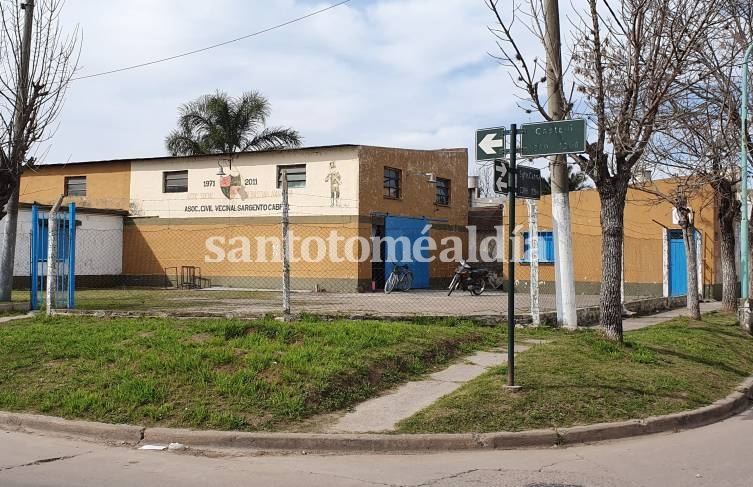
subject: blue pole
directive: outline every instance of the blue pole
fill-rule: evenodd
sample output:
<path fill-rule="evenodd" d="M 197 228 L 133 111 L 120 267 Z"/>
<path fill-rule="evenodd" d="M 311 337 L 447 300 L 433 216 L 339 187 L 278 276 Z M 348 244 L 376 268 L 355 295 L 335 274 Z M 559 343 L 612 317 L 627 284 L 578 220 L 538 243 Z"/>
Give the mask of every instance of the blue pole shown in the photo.
<path fill-rule="evenodd" d="M 68 246 L 69 244 L 68 259 L 68 309 L 75 309 L 75 269 L 76 225 L 76 208 L 75 203 L 69 203 L 69 225 Z"/>
<path fill-rule="evenodd" d="M 741 241 L 740 249 L 741 253 L 741 295 L 747 310 L 747 301 L 749 298 L 749 278 L 748 271 L 749 249 L 748 235 L 749 229 L 748 204 L 748 173 L 747 150 L 747 129 L 748 107 L 748 86 L 749 64 L 750 59 L 753 52 L 753 43 L 751 43 L 746 50 L 743 65 L 743 73 L 741 91 L 742 91 L 741 132 L 741 146 L 740 153 L 741 175 L 741 233 L 740 237 Z"/>
<path fill-rule="evenodd" d="M 31 222 L 31 251 L 30 274 L 30 310 L 38 310 L 38 270 L 39 260 L 38 249 L 39 245 L 38 238 L 38 205 L 32 205 Z"/>

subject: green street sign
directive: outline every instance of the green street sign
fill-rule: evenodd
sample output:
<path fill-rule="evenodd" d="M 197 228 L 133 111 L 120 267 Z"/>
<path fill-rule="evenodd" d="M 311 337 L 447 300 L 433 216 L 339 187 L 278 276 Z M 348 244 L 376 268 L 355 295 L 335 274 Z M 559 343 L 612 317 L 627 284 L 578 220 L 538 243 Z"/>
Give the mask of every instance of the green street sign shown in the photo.
<path fill-rule="evenodd" d="M 507 130 L 503 127 L 490 128 L 480 129 L 476 131 L 476 161 L 494 160 L 504 155 L 505 151 Z"/>
<path fill-rule="evenodd" d="M 582 119 L 570 120 L 522 125 L 522 157 L 530 157 L 577 153 L 582 153 L 586 151 L 586 121 Z"/>

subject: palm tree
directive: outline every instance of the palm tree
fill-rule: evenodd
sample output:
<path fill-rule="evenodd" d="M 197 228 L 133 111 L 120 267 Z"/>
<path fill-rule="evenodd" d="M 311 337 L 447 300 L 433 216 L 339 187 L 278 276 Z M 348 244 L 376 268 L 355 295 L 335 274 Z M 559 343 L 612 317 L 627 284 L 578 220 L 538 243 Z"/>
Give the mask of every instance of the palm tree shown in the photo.
<path fill-rule="evenodd" d="M 270 114 L 270 105 L 267 99 L 257 92 L 246 92 L 238 98 L 231 97 L 225 93 L 219 91 L 214 94 L 206 95 L 183 105 L 179 110 L 178 129 L 172 131 L 166 139 L 167 150 L 174 156 L 240 152 L 259 150 L 271 150 L 300 147 L 301 138 L 297 131 L 288 128 L 272 127 L 264 127 Z"/>
<path fill-rule="evenodd" d="M 589 178 L 584 171 L 576 170 L 573 165 L 568 165 L 568 190 L 571 192 L 581 190 L 592 186 Z M 546 195 L 551 194 L 551 176 L 541 179 L 541 194 Z"/>

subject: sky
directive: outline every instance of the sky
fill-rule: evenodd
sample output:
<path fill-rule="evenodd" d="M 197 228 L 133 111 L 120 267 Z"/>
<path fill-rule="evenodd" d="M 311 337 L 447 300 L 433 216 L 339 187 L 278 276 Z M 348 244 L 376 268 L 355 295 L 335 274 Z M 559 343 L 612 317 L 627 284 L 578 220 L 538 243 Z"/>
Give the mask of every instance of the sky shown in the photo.
<path fill-rule="evenodd" d="M 176 125 L 178 106 L 197 97 L 220 89 L 234 96 L 250 90 L 261 92 L 272 103 L 270 125 L 293 127 L 303 136 L 303 145 L 360 144 L 422 149 L 473 147 L 475 129 L 541 120 L 521 110 L 507 69 L 490 56 L 497 48 L 488 27 L 495 20 L 482 0 L 353 0 L 349 3 L 303 21 L 214 50 L 144 68 L 72 82 L 53 140 L 39 150 L 45 163 L 159 156 L 165 155 L 164 138 Z M 83 35 L 79 77 L 177 54 L 255 32 L 337 3 L 300 0 L 111 0 L 101 3 L 88 0 L 67 0 L 61 20 L 68 31 L 78 25 Z M 531 39 L 523 39 L 532 54 L 539 49 Z"/>

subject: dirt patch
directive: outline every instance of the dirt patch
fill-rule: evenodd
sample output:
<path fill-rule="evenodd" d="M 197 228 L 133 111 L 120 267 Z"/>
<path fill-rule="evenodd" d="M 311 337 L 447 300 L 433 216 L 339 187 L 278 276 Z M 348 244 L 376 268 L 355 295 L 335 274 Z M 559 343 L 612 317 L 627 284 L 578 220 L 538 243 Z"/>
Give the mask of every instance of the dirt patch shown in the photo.
<path fill-rule="evenodd" d="M 195 343 L 204 343 L 214 338 L 214 336 L 208 333 L 200 333 L 198 334 L 192 335 L 190 339 L 190 342 Z"/>
<path fill-rule="evenodd" d="M 222 364 L 217 366 L 213 369 L 215 372 L 227 374 L 232 374 L 236 372 L 240 369 L 240 365 L 233 363 L 229 363 L 227 364 Z"/>
<path fill-rule="evenodd" d="M 319 433 L 327 431 L 339 421 L 347 412 L 345 409 L 337 412 L 320 414 L 303 420 L 297 423 L 283 425 L 282 429 L 287 432 L 296 433 Z"/>
<path fill-rule="evenodd" d="M 281 368 L 276 366 L 276 363 L 264 369 L 257 374 L 256 375 L 257 378 L 262 379 L 271 384 L 275 384 L 281 382 Z"/>
<path fill-rule="evenodd" d="M 47 367 L 59 367 L 67 364 L 69 362 L 65 359 L 55 359 L 57 360 L 52 360 L 45 363 L 46 368 Z"/>
<path fill-rule="evenodd" d="M 255 415 L 245 415 L 244 418 L 245 423 L 252 429 L 257 430 L 261 429 L 268 428 L 275 418 L 273 414 L 264 414 L 259 416 Z"/>

